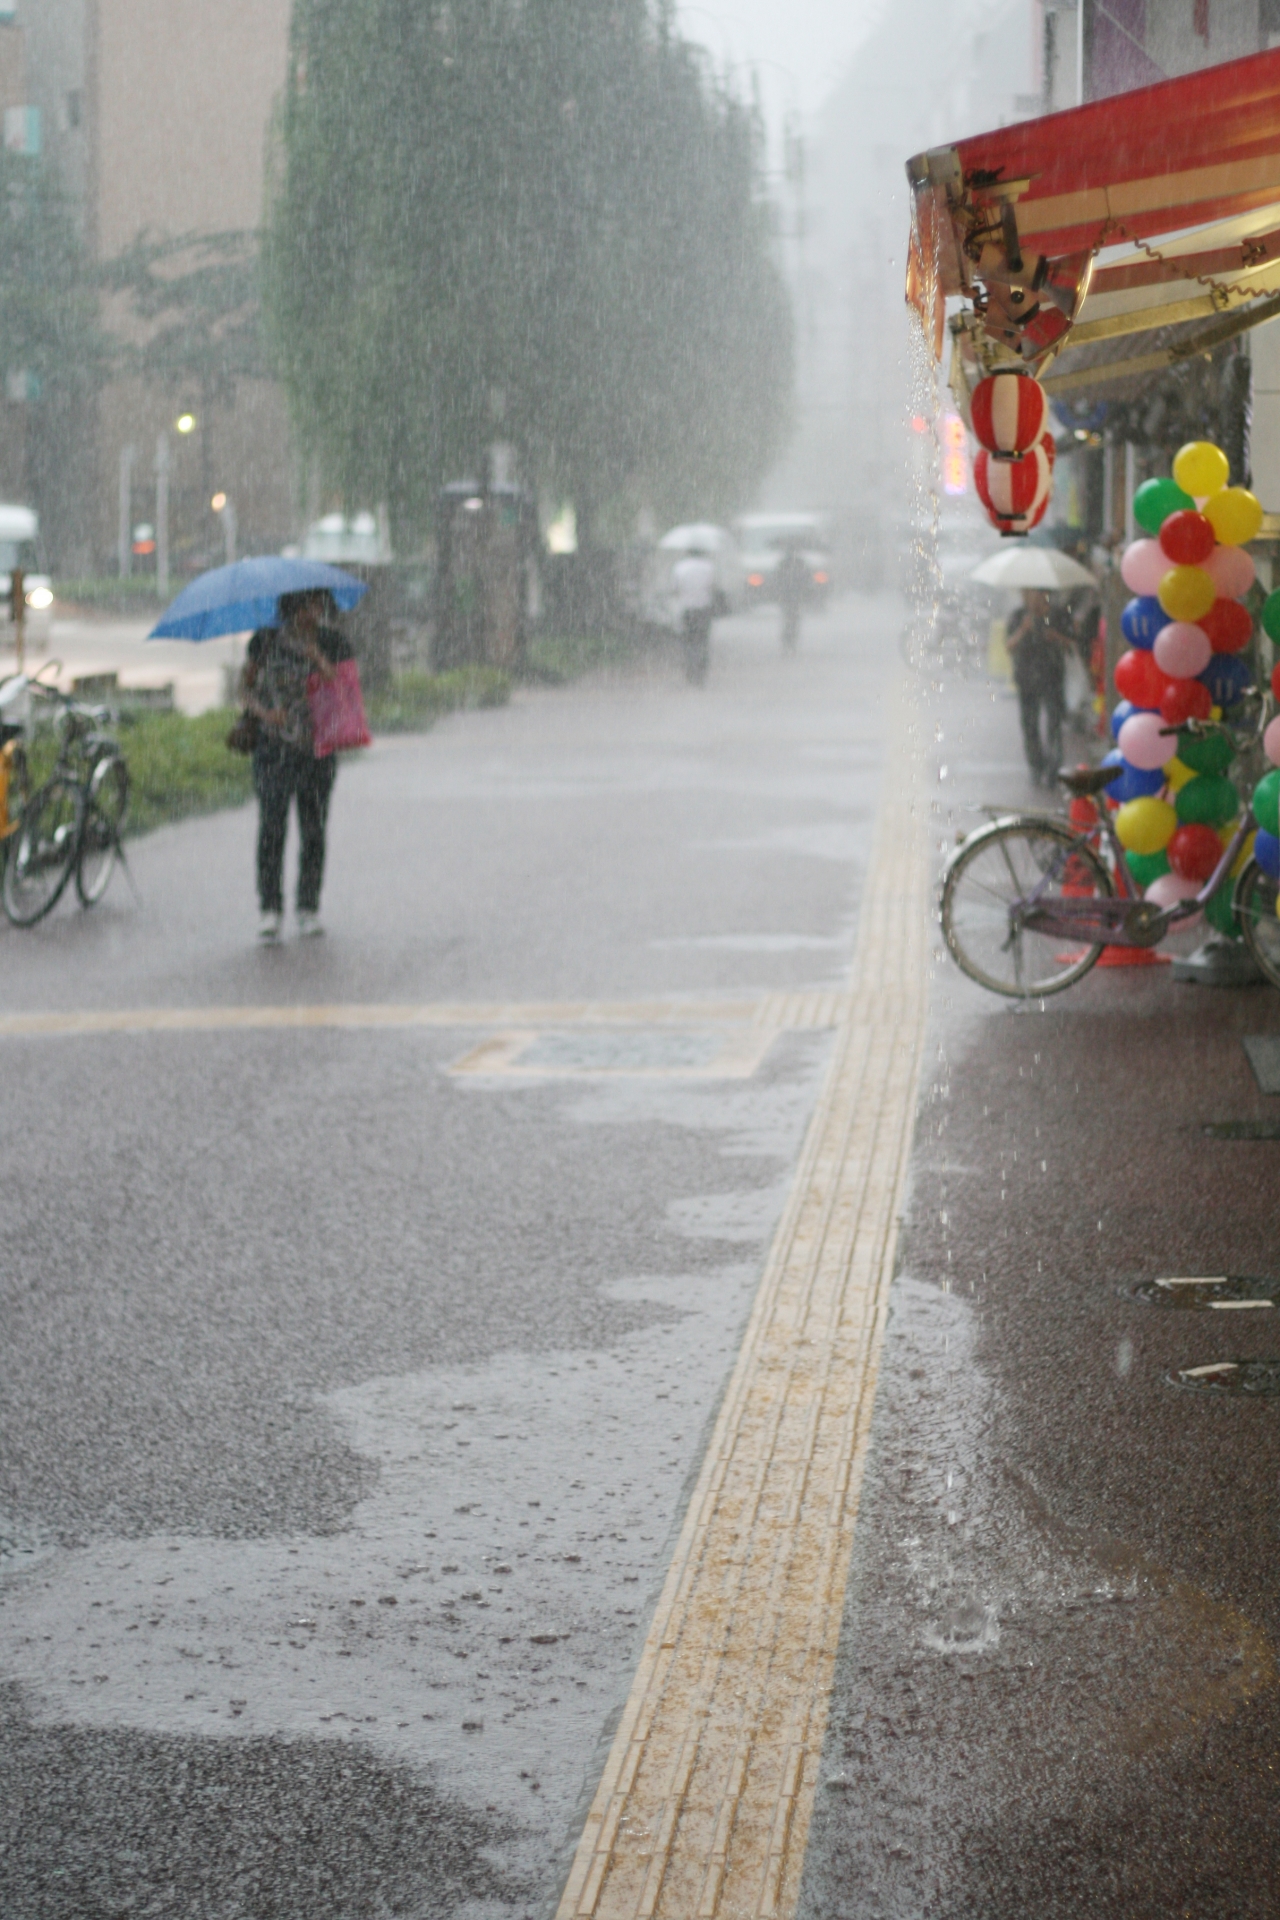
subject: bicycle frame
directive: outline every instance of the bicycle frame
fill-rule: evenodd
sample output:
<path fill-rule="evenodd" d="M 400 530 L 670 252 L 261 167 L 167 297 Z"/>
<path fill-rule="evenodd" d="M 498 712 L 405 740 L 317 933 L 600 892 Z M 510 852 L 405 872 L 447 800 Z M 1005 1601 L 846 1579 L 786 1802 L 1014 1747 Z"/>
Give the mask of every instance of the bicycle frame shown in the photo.
<path fill-rule="evenodd" d="M 1251 809 L 1247 808 L 1213 872 L 1194 896 L 1163 908 L 1143 898 L 1130 873 L 1114 824 L 1104 807 L 1096 807 L 1097 821 L 1108 841 L 1124 891 L 1113 897 L 1084 896 L 1078 899 L 1058 897 L 1040 906 L 1037 896 L 1051 883 L 1049 873 L 1013 911 L 1018 931 L 1032 931 L 1046 935 L 1125 947 L 1151 947 L 1158 945 L 1172 927 L 1198 914 L 1228 875 L 1255 824 Z M 1086 846 L 1093 842 L 1097 828 L 1079 830 L 1078 837 Z"/>

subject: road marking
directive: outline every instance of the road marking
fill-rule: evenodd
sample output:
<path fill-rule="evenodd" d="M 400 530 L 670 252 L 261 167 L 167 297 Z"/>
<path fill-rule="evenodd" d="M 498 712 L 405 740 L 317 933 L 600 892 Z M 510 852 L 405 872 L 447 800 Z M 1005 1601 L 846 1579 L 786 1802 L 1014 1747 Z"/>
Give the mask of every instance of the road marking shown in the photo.
<path fill-rule="evenodd" d="M 482 1028 L 553 1029 L 594 1025 L 622 1027 L 745 1024 L 773 1031 L 822 1029 L 840 1025 L 850 1012 L 848 993 L 842 990 L 809 990 L 745 999 L 672 998 L 621 1002 L 453 1002 L 410 1004 L 255 1005 L 30 1012 L 0 1016 L 0 1039 L 69 1037 L 140 1033 L 176 1033 L 276 1029 Z"/>
<path fill-rule="evenodd" d="M 916 1099 L 926 1008 L 928 898 L 925 803 L 917 788 L 910 711 L 903 695 L 888 742 L 887 775 L 849 992 L 829 1072 L 626 1706 L 570 1872 L 557 1920 L 713 1920 L 718 1916 L 787 1917 L 795 1912 L 825 1728 Z"/>

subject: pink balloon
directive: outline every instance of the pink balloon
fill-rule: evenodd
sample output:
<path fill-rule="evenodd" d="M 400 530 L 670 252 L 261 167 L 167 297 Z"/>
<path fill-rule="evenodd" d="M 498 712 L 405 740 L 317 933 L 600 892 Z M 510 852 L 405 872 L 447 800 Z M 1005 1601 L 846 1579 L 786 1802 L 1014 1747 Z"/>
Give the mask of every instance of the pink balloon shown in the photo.
<path fill-rule="evenodd" d="M 1132 543 L 1126 550 L 1121 563 L 1122 578 L 1133 594 L 1142 597 L 1155 595 L 1164 576 L 1169 571 L 1170 563 L 1156 539 L 1141 539 Z"/>
<path fill-rule="evenodd" d="M 1177 735 L 1159 713 L 1142 711 L 1133 714 L 1123 722 L 1117 738 L 1120 753 L 1130 765 L 1148 771 L 1162 767 L 1177 754 Z"/>
<path fill-rule="evenodd" d="M 1255 564 L 1249 554 L 1241 547 L 1219 544 L 1203 565 L 1217 586 L 1221 597 L 1237 599 L 1242 597 L 1252 585 L 1256 576 Z"/>
<path fill-rule="evenodd" d="M 1266 756 L 1274 765 L 1280 765 L 1280 715 L 1276 715 L 1268 725 L 1263 736 L 1263 745 Z"/>
<path fill-rule="evenodd" d="M 1199 675 L 1213 658 L 1209 637 L 1199 625 L 1185 622 L 1172 622 L 1161 629 L 1156 638 L 1153 650 L 1156 662 L 1163 672 L 1175 678 L 1193 678 Z"/>
<path fill-rule="evenodd" d="M 1144 898 L 1163 908 L 1170 907 L 1181 901 L 1193 898 L 1200 890 L 1202 883 L 1181 877 L 1171 872 L 1158 877 L 1147 886 Z M 1201 923 L 1204 914 L 1198 913 L 1177 921 L 1178 929 L 1193 928 Z"/>

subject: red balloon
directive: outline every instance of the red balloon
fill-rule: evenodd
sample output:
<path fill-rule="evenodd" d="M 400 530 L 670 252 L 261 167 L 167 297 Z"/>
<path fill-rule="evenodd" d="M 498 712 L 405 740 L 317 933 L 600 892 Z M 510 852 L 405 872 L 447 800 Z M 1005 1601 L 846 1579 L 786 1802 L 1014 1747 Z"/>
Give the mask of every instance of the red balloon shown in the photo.
<path fill-rule="evenodd" d="M 1280 701 L 1280 663 L 1272 670 L 1271 683 L 1272 691 L 1276 698 Z"/>
<path fill-rule="evenodd" d="M 1253 621 L 1248 609 L 1238 600 L 1218 598 L 1208 612 L 1198 623 L 1208 636 L 1215 653 L 1234 653 L 1243 649 L 1252 637 Z"/>
<path fill-rule="evenodd" d="M 1181 878 L 1202 883 L 1211 876 L 1223 855 L 1223 844 L 1212 828 L 1202 824 L 1186 824 L 1177 828 L 1168 844 L 1166 851 L 1172 871 Z"/>
<path fill-rule="evenodd" d="M 1189 719 L 1209 719 L 1212 708 L 1212 696 L 1209 688 L 1197 679 L 1170 679 L 1160 700 L 1159 711 L 1167 724 L 1180 726 Z"/>
<path fill-rule="evenodd" d="M 1169 676 L 1165 675 L 1157 665 L 1151 652 L 1143 649 L 1131 649 L 1122 655 L 1116 666 L 1114 675 L 1116 688 L 1121 697 L 1129 700 L 1137 707 L 1150 710 L 1158 710 L 1165 690 L 1171 683 Z"/>
<path fill-rule="evenodd" d="M 1204 515 L 1192 509 L 1174 511 L 1162 523 L 1159 535 L 1160 547 L 1174 565 L 1201 565 L 1211 554 L 1216 543 L 1216 536 L 1212 525 Z"/>

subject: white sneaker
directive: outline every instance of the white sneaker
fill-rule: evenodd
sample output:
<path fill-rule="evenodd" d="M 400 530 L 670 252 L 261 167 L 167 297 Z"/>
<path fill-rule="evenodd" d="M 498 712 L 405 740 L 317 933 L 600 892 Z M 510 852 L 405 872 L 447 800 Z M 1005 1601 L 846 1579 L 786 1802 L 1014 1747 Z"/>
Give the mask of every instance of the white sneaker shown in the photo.
<path fill-rule="evenodd" d="M 277 912 L 263 912 L 260 917 L 258 932 L 258 940 L 263 943 L 278 943 L 281 935 L 282 915 Z"/>
<path fill-rule="evenodd" d="M 299 911 L 297 915 L 297 931 L 300 938 L 310 938 L 320 936 L 325 932 L 318 914 L 314 912 Z"/>

